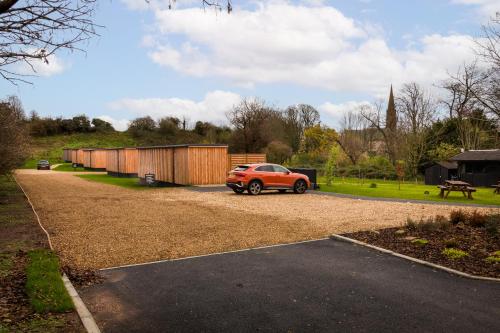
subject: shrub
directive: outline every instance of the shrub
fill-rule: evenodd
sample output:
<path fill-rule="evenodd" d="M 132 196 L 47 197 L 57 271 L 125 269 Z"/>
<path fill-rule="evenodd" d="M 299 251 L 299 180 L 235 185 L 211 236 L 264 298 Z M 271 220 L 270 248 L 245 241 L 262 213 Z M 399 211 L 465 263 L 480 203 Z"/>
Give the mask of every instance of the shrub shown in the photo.
<path fill-rule="evenodd" d="M 377 188 L 377 184 L 375 183 L 371 183 L 369 187 L 372 188 Z"/>
<path fill-rule="evenodd" d="M 450 212 L 450 217 L 449 219 L 451 224 L 456 225 L 461 222 L 464 223 L 465 223 L 467 219 L 467 215 L 461 210 L 455 210 Z"/>
<path fill-rule="evenodd" d="M 487 215 L 481 213 L 477 211 L 473 211 L 472 213 L 467 216 L 467 221 L 470 226 L 475 227 L 483 227 L 485 224 L 487 219 Z"/>
<path fill-rule="evenodd" d="M 459 249 L 453 248 L 445 248 L 441 253 L 451 259 L 459 259 L 468 256 L 468 253 Z"/>
<path fill-rule="evenodd" d="M 434 218 L 430 217 L 426 219 L 421 219 L 420 221 L 416 221 L 410 218 L 407 219 L 405 226 L 408 230 L 413 230 L 428 231 L 430 232 L 440 230 L 447 230 L 450 225 L 447 219 L 442 216 L 438 215 Z"/>
<path fill-rule="evenodd" d="M 493 214 L 495 215 L 490 215 L 486 217 L 485 225 L 484 225 L 486 230 L 490 235 L 494 237 L 498 237 L 500 234 L 500 214 Z"/>

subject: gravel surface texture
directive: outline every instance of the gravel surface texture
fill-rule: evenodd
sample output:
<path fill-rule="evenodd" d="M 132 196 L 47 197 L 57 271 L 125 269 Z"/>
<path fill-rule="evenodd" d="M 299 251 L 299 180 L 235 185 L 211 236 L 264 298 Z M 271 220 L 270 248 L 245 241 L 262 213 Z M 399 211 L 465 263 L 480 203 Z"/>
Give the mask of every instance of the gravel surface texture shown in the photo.
<path fill-rule="evenodd" d="M 259 196 L 237 195 L 231 192 L 211 193 L 201 193 L 179 188 L 165 188 L 137 191 L 85 180 L 63 172 L 38 172 L 34 170 L 19 170 L 16 177 L 28 193 L 64 264 L 80 269 L 95 269 L 165 259 L 176 258 L 326 237 L 332 233 L 342 233 L 398 226 L 405 222 L 408 217 L 418 219 L 439 214 L 446 215 L 455 207 L 409 203 L 394 203 L 340 198 L 329 196 L 267 193 Z M 480 208 L 479 211 L 494 211 L 499 209 Z M 460 207 L 463 211 L 476 209 Z"/>

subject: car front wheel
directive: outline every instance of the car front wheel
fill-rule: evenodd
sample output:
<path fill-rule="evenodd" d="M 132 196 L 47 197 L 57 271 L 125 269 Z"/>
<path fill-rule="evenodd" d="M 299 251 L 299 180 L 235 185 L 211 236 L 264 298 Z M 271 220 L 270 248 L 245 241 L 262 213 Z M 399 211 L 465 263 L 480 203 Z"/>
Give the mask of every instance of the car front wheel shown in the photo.
<path fill-rule="evenodd" d="M 303 180 L 299 180 L 295 183 L 294 188 L 294 192 L 298 194 L 302 194 L 306 192 L 307 188 L 307 185 L 305 181 Z"/>
<path fill-rule="evenodd" d="M 252 181 L 248 186 L 248 193 L 252 195 L 259 195 L 262 190 L 262 184 L 258 181 Z"/>

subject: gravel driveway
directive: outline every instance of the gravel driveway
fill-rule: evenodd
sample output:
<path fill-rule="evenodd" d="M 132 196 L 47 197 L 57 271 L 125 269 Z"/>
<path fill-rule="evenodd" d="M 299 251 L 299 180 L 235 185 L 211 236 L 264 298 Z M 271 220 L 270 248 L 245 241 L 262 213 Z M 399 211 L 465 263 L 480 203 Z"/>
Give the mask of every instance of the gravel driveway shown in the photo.
<path fill-rule="evenodd" d="M 69 173 L 20 170 L 16 176 L 32 200 L 38 213 L 64 263 L 81 268 L 95 269 L 165 259 L 175 258 L 325 237 L 329 234 L 381 228 L 400 225 L 409 217 L 418 219 L 441 214 L 445 215 L 455 208 L 451 206 L 372 201 L 341 198 L 324 195 L 267 194 L 259 196 L 237 195 L 231 192 L 202 193 L 180 188 L 167 188 L 138 191 L 84 180 Z M 482 211 L 494 209 L 478 208 Z M 476 209 L 460 207 L 465 210 Z"/>

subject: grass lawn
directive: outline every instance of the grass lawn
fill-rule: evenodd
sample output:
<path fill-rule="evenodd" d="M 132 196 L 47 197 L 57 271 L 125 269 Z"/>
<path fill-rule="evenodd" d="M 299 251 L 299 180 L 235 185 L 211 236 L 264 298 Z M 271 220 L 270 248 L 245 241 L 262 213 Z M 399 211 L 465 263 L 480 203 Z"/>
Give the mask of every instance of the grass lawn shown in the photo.
<path fill-rule="evenodd" d="M 384 180 L 366 179 L 362 182 L 356 178 L 335 178 L 330 186 L 326 186 L 326 179 L 323 177 L 319 177 L 320 189 L 321 191 L 362 196 L 407 199 L 447 202 L 472 203 L 477 204 L 500 205 L 500 195 L 494 194 L 492 188 L 476 188 L 477 192 L 473 193 L 473 200 L 466 199 L 461 192 L 451 192 L 446 200 L 439 197 L 439 189 L 434 185 L 425 185 L 421 183 L 409 182 L 401 183 L 401 189 L 399 189 L 397 181 Z M 371 187 L 371 184 L 376 184 L 376 187 Z M 424 194 L 427 190 L 428 194 Z"/>
<path fill-rule="evenodd" d="M 26 291 L 31 304 L 35 311 L 39 313 L 56 312 L 65 312 L 74 308 L 72 301 L 65 288 L 61 276 L 58 257 L 52 251 L 44 249 L 41 249 L 28 252 L 29 262 L 26 271 L 27 278 L 26 287 Z"/>
<path fill-rule="evenodd" d="M 57 171 L 72 172 L 103 172 L 101 171 L 94 170 L 90 169 L 87 169 L 83 167 L 79 167 L 75 168 L 72 167 L 72 163 L 64 163 L 51 170 Z"/>
<path fill-rule="evenodd" d="M 83 175 L 75 175 L 81 178 L 88 180 L 107 184 L 119 186 L 126 188 L 138 190 L 143 190 L 148 189 L 151 187 L 140 185 L 139 183 L 139 179 L 137 178 L 115 177 L 107 175 L 101 174 L 95 174 L 97 175 L 89 174 Z"/>

